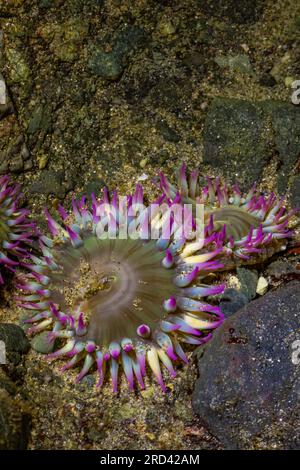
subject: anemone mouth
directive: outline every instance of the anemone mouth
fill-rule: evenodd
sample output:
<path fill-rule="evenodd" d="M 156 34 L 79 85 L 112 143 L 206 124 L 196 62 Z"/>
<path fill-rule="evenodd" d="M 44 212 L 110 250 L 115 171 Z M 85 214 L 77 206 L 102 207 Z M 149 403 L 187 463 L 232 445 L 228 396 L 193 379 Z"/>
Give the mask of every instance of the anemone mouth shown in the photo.
<path fill-rule="evenodd" d="M 95 236 L 91 236 L 87 234 L 81 247 L 75 248 L 69 243 L 64 243 L 62 247 L 54 249 L 54 259 L 58 267 L 56 271 L 49 274 L 51 286 L 51 294 L 48 300 L 57 304 L 62 311 L 77 318 L 83 312 L 85 321 L 88 325 L 87 332 L 80 337 L 81 341 L 94 341 L 100 348 L 107 348 L 112 341 L 121 341 L 125 336 L 137 340 L 137 328 L 145 322 L 153 332 L 164 315 L 163 308 L 163 301 L 174 293 L 174 286 L 171 272 L 160 267 L 165 254 L 158 251 L 154 241 L 109 239 L 100 240 Z"/>
<path fill-rule="evenodd" d="M 249 213 L 242 208 L 235 206 L 220 207 L 207 211 L 205 217 L 208 224 L 210 215 L 212 215 L 214 224 L 214 230 L 220 232 L 226 225 L 226 242 L 231 238 L 235 241 L 240 240 L 248 235 L 251 229 L 257 229 L 260 224 L 260 220 L 255 216 Z"/>
<path fill-rule="evenodd" d="M 273 193 L 266 195 L 259 192 L 254 184 L 247 193 L 243 194 L 237 184 L 230 186 L 222 183 L 218 177 L 214 179 L 207 177 L 205 186 L 200 184 L 198 170 L 188 172 L 184 163 L 179 170 L 177 186 L 171 184 L 162 173 L 160 177 L 160 186 L 168 200 L 192 204 L 195 218 L 196 204 L 204 205 L 204 223 L 206 236 L 214 236 L 217 241 L 223 244 L 227 256 L 232 255 L 234 260 L 238 258 L 245 262 L 250 259 L 249 254 L 258 253 L 263 257 L 266 253 L 277 252 L 285 246 L 279 240 L 290 238 L 294 232 L 288 228 L 290 220 L 297 210 L 288 211 L 284 205 L 284 198 L 279 198 Z M 228 256 L 224 264 L 228 265 Z"/>

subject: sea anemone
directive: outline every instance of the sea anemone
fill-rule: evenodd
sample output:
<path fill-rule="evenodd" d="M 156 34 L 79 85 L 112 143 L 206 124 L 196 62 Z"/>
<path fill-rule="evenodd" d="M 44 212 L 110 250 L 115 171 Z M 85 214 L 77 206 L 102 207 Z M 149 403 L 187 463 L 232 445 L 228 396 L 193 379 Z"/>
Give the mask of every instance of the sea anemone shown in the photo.
<path fill-rule="evenodd" d="M 27 254 L 23 244 L 30 241 L 34 224 L 28 222 L 27 217 L 29 211 L 18 206 L 21 195 L 19 186 L 10 184 L 8 176 L 2 176 L 0 179 L 0 241 L 1 245 L 0 256 L 0 263 L 1 271 L 3 267 L 15 273 L 15 267 L 19 264 L 17 260 Z M 0 284 L 4 284 L 3 272 L 0 273 Z"/>
<path fill-rule="evenodd" d="M 182 345 L 202 345 L 211 338 L 213 330 L 221 324 L 224 319 L 219 307 L 215 305 L 214 296 L 223 292 L 224 285 L 208 285 L 203 283 L 208 274 L 222 267 L 217 258 L 223 249 L 213 233 L 201 242 L 189 242 L 185 237 L 177 237 L 175 228 L 171 228 L 171 237 L 153 239 L 147 235 L 150 225 L 161 228 L 162 224 L 172 207 L 165 209 L 163 214 L 151 214 L 150 206 L 143 206 L 143 189 L 138 185 L 134 194 L 122 199 L 115 193 L 110 197 L 106 189 L 100 201 L 93 195 L 90 209 L 84 197 L 79 201 L 73 200 L 70 215 L 62 206 L 58 207 L 60 222 L 54 219 L 46 209 L 46 216 L 51 236 L 40 235 L 41 255 L 31 254 L 24 264 L 29 272 L 18 275 L 18 286 L 22 292 L 18 300 L 20 306 L 30 310 L 30 315 L 26 322 L 30 327 L 27 333 L 34 334 L 48 330 L 47 341 L 54 346 L 54 352 L 47 355 L 49 359 L 67 357 L 63 371 L 79 365 L 80 371 L 76 378 L 77 383 L 89 372 L 96 368 L 99 378 L 97 386 L 101 386 L 105 378 L 110 375 L 114 393 L 118 390 L 119 372 L 124 371 L 131 391 L 137 383 L 143 390 L 146 371 L 151 369 L 162 390 L 166 389 L 161 368 L 162 364 L 171 376 L 175 377 L 174 363 L 178 361 L 189 362 Z M 135 205 L 141 207 L 137 217 L 127 216 Z M 109 221 L 115 236 L 103 237 Z M 133 223 L 136 230 L 135 236 L 124 236 L 124 226 L 127 234 Z"/>
<path fill-rule="evenodd" d="M 190 204 L 195 208 L 197 204 L 203 204 L 204 212 L 205 236 L 209 237 L 212 233 L 219 233 L 219 243 L 224 245 L 224 252 L 227 257 L 223 260 L 226 268 L 233 267 L 240 262 L 247 263 L 252 263 L 269 257 L 276 252 L 285 248 L 284 240 L 292 236 L 293 232 L 289 227 L 289 222 L 297 210 L 288 211 L 284 205 L 285 198 L 279 198 L 273 193 L 268 195 L 260 193 L 254 184 L 247 194 L 243 195 L 238 185 L 228 186 L 222 183 L 219 178 L 206 177 L 206 182 L 204 186 L 200 184 L 199 173 L 196 169 L 188 173 L 184 163 L 178 172 L 178 179 L 177 186 L 172 185 L 162 172 L 160 176 L 160 186 L 167 199 L 180 201 L 184 204 Z"/>

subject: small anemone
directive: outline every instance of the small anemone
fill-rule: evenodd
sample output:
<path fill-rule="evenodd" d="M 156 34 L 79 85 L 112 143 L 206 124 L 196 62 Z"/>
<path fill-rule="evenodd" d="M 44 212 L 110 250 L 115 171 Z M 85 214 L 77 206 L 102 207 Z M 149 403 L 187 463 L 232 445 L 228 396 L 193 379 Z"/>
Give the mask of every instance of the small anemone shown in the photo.
<path fill-rule="evenodd" d="M 255 262 L 254 254 L 268 257 L 286 247 L 282 241 L 292 236 L 293 232 L 289 227 L 289 222 L 297 210 L 288 211 L 284 205 L 285 198 L 279 198 L 273 193 L 266 195 L 259 192 L 254 184 L 247 194 L 243 195 L 238 185 L 228 186 L 222 183 L 219 178 L 214 179 L 207 177 L 205 186 L 200 184 L 198 170 L 188 172 L 184 163 L 178 171 L 177 186 L 172 185 L 162 172 L 160 176 L 160 188 L 169 200 L 179 200 L 184 204 L 191 204 L 195 210 L 196 204 L 203 204 L 204 212 L 205 236 L 208 237 L 213 234 L 218 234 L 218 243 L 223 245 L 227 258 L 224 262 L 227 268 L 231 256 L 235 261 L 239 258 L 244 261 Z"/>
<path fill-rule="evenodd" d="M 10 184 L 8 176 L 2 176 L 0 179 L 0 241 L 1 245 L 0 252 L 0 264 L 1 270 L 4 267 L 13 272 L 15 272 L 15 267 L 19 264 L 17 260 L 27 254 L 23 243 L 30 242 L 33 231 L 34 224 L 28 222 L 27 217 L 29 211 L 18 206 L 21 195 L 19 186 Z M 4 284 L 4 280 L 1 271 L 0 273 L 0 284 Z"/>
<path fill-rule="evenodd" d="M 223 322 L 223 316 L 218 306 L 205 300 L 223 292 L 224 285 L 208 285 L 203 283 L 208 274 L 222 266 L 217 259 L 222 249 L 211 236 L 205 239 L 201 251 L 198 243 L 191 243 L 183 238 L 176 238 L 174 229 L 168 240 L 161 236 L 154 240 L 144 234 L 152 223 L 161 228 L 163 218 L 151 213 L 150 206 L 143 208 L 138 217 L 137 232 L 135 237 L 122 237 L 124 226 L 128 229 L 134 221 L 125 215 L 134 203 L 143 205 L 143 192 L 141 187 L 137 186 L 135 193 L 126 199 L 125 206 L 115 192 L 111 198 L 106 190 L 102 199 L 98 201 L 93 195 L 91 209 L 87 206 L 85 198 L 78 202 L 73 199 L 73 210 L 69 215 L 62 206 L 58 208 L 61 220 L 57 221 L 45 210 L 51 236 L 40 236 L 41 256 L 31 255 L 25 264 L 30 273 L 18 275 L 18 286 L 22 292 L 18 300 L 20 306 L 30 310 L 31 316 L 25 321 L 30 324 L 29 335 L 48 330 L 48 341 L 54 344 L 54 351 L 47 358 L 68 358 L 62 370 L 80 366 L 76 381 L 80 381 L 90 370 L 96 369 L 99 377 L 97 387 L 101 386 L 106 376 L 111 376 L 114 393 L 118 390 L 119 373 L 124 372 L 131 390 L 138 384 L 143 390 L 146 371 L 151 369 L 160 387 L 165 390 L 161 366 L 165 367 L 171 376 L 175 376 L 174 364 L 178 361 L 189 362 L 182 345 L 202 345 L 211 338 L 213 330 Z M 108 220 L 113 222 L 116 237 L 103 237 L 103 231 L 99 235 L 99 227 L 105 227 Z M 107 213 L 105 208 L 108 203 L 115 208 L 114 217 Z"/>

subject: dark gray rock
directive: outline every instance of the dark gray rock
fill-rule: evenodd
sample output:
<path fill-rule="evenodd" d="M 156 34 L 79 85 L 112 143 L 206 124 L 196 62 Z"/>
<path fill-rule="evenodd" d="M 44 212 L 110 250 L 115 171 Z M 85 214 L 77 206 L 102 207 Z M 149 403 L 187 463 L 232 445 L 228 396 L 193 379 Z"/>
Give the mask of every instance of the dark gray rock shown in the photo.
<path fill-rule="evenodd" d="M 92 73 L 108 80 L 115 80 L 119 78 L 123 71 L 126 65 L 126 62 L 130 53 L 134 51 L 141 46 L 145 39 L 145 32 L 137 26 L 129 26 L 119 33 L 110 52 L 105 51 L 102 47 L 94 46 L 96 45 L 91 46 L 91 54 L 88 65 Z"/>
<path fill-rule="evenodd" d="M 292 265 L 294 264 L 285 260 L 277 260 L 273 262 L 269 264 L 269 265 L 266 269 L 266 274 L 275 278 L 275 279 L 279 279 L 286 276 L 291 276 L 295 274 L 299 274 L 299 270 L 297 270 L 296 266 Z"/>
<path fill-rule="evenodd" d="M 223 314 L 224 314 L 226 318 L 232 315 L 240 309 L 249 302 L 248 298 L 247 297 L 244 293 L 232 288 L 227 288 L 224 292 L 221 299 L 220 304 L 221 310 Z"/>
<path fill-rule="evenodd" d="M 222 170 L 227 180 L 232 181 L 239 179 L 244 186 L 249 186 L 255 181 L 260 179 L 263 169 L 267 162 L 271 157 L 270 147 L 271 133 L 267 132 L 264 120 L 264 115 L 262 109 L 254 104 L 243 100 L 215 98 L 210 107 L 205 121 L 203 139 L 204 137 L 204 163 L 208 163 L 212 166 Z"/>
<path fill-rule="evenodd" d="M 216 168 L 220 169 L 229 181 L 239 180 L 244 187 L 248 186 L 261 179 L 264 168 L 273 157 L 277 157 L 280 165 L 277 174 L 278 189 L 280 193 L 285 192 L 290 174 L 296 164 L 300 150 L 300 109 L 288 103 L 272 101 L 260 102 L 250 102 L 243 100 L 220 98 L 215 98 L 210 107 L 205 121 L 203 138 L 204 142 L 204 162 Z"/>
<path fill-rule="evenodd" d="M 256 296 L 256 291 L 258 279 L 258 275 L 256 271 L 255 270 L 251 270 L 243 267 L 238 267 L 237 270 L 237 275 L 241 285 L 241 292 L 247 297 L 248 301 L 253 300 Z"/>
<path fill-rule="evenodd" d="M 258 20 L 263 10 L 264 3 L 263 0 L 241 0 L 237 2 L 236 0 L 200 0 L 200 4 L 202 9 L 207 13 L 212 16 L 220 17 L 224 21 L 224 17 L 231 23 L 243 24 L 248 23 L 252 23 Z"/>
<path fill-rule="evenodd" d="M 281 164 L 277 179 L 278 185 L 278 191 L 281 193 L 286 192 L 286 188 L 290 173 L 293 169 L 299 158 L 300 150 L 300 108 L 291 104 L 280 102 L 270 101 L 263 104 L 266 111 L 267 118 L 270 117 L 274 135 L 274 142 L 273 144 L 277 152 Z"/>
<path fill-rule="evenodd" d="M 195 413 L 204 420 L 213 434 L 220 439 L 226 448 L 264 449 L 269 448 L 292 449 L 300 448 L 299 403 L 300 380 L 299 371 L 300 364 L 295 364 L 295 341 L 299 339 L 300 297 L 300 282 L 293 281 L 282 288 L 250 303 L 226 321 L 220 329 L 215 332 L 214 339 L 208 344 L 199 360 L 199 377 L 193 395 L 193 406 Z"/>

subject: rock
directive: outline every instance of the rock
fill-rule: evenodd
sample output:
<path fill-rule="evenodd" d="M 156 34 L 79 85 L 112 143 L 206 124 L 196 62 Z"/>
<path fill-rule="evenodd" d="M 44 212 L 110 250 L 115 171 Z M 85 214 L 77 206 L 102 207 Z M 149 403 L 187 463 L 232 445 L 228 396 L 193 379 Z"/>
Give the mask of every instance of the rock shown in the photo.
<path fill-rule="evenodd" d="M 45 133 L 49 131 L 51 128 L 51 106 L 49 105 L 45 105 L 38 104 L 34 109 L 29 119 L 27 131 L 30 135 L 40 130 L 44 131 Z"/>
<path fill-rule="evenodd" d="M 66 188 L 64 185 L 64 171 L 62 170 L 57 171 L 47 170 L 43 170 L 38 180 L 35 181 L 30 185 L 29 190 L 32 193 L 44 194 L 46 196 L 53 194 L 59 198 L 63 199 L 66 193 Z"/>
<path fill-rule="evenodd" d="M 240 55 L 216 56 L 215 61 L 220 67 L 224 68 L 228 68 L 227 67 L 234 72 L 238 72 L 242 74 L 253 74 L 253 72 L 250 61 L 249 56 L 245 54 L 238 54 Z"/>
<path fill-rule="evenodd" d="M 164 138 L 166 140 L 170 142 L 176 143 L 180 141 L 181 139 L 180 135 L 174 130 L 170 127 L 168 125 L 165 121 L 161 121 L 157 123 L 156 127 L 157 129 L 161 134 Z"/>
<path fill-rule="evenodd" d="M 280 168 L 278 172 L 277 184 L 279 193 L 283 193 L 286 192 L 287 185 L 290 173 L 291 173 L 299 158 L 300 150 L 300 108 L 291 104 L 287 104 L 282 102 L 268 101 L 263 104 L 267 117 L 270 116 L 271 121 L 274 134 L 274 140 L 273 144 L 277 151 L 280 162 Z"/>
<path fill-rule="evenodd" d="M 119 78 L 123 71 L 123 66 L 122 57 L 117 53 L 113 50 L 112 52 L 105 52 L 101 50 L 95 50 L 93 53 L 91 58 L 89 62 L 89 67 L 93 73 L 105 79 L 111 80 L 115 80 Z"/>
<path fill-rule="evenodd" d="M 0 340 L 1 349 L 0 353 L 1 359 L 0 363 L 4 363 L 3 368 L 8 377 L 15 382 L 19 382 L 23 380 L 24 375 L 26 372 L 25 362 L 23 356 L 28 352 L 30 345 L 28 340 L 26 337 L 24 332 L 18 325 L 6 323 L 0 323 Z"/>
<path fill-rule="evenodd" d="M 52 352 L 54 347 L 54 342 L 49 342 L 48 337 L 50 332 L 46 331 L 41 333 L 34 336 L 31 341 L 31 345 L 34 350 L 40 353 L 44 354 L 48 354 Z"/>
<path fill-rule="evenodd" d="M 158 29 L 161 35 L 164 36 L 168 36 L 172 35 L 176 32 L 176 28 L 173 23 L 169 20 L 164 19 L 160 21 L 158 25 Z"/>
<path fill-rule="evenodd" d="M 15 47 L 6 48 L 7 66 L 9 74 L 9 78 L 11 82 L 15 84 L 18 83 L 24 83 L 30 81 L 30 69 L 26 59 L 22 51 Z"/>
<path fill-rule="evenodd" d="M 25 141 L 24 140 L 24 136 L 21 134 L 11 139 L 7 146 L 6 152 L 1 156 L 0 154 L 0 162 L 2 159 L 7 162 L 7 170 L 15 173 L 19 173 L 23 170 L 29 170 L 32 166 L 32 162 L 30 158 L 30 154 Z"/>
<path fill-rule="evenodd" d="M 300 109 L 290 104 L 272 101 L 254 103 L 242 100 L 222 98 L 215 98 L 210 107 L 205 122 L 203 134 L 204 146 L 204 162 L 216 168 L 220 169 L 229 182 L 239 179 L 243 187 L 247 187 L 261 179 L 264 168 L 272 157 L 277 155 L 280 165 L 277 174 L 278 192 L 285 192 L 289 176 L 297 161 L 300 150 Z"/>
<path fill-rule="evenodd" d="M 257 294 L 260 295 L 264 295 L 266 292 L 268 288 L 268 281 L 262 276 L 260 276 L 258 280 L 256 291 Z"/>
<path fill-rule="evenodd" d="M 300 447 L 299 418 L 299 392 L 300 386 L 299 365 L 292 361 L 294 342 L 299 338 L 300 282 L 293 282 L 250 303 L 224 322 L 221 328 L 215 332 L 213 340 L 207 344 L 203 354 L 199 359 L 199 377 L 193 395 L 193 409 L 206 423 L 209 429 L 223 444 L 225 448 L 236 449 L 295 449 Z"/>
<path fill-rule="evenodd" d="M 249 268 L 238 267 L 237 270 L 237 275 L 240 282 L 241 288 L 241 292 L 244 293 L 248 300 L 248 302 L 253 299 L 255 298 L 258 279 L 258 275 L 256 271 L 248 269 Z"/>
<path fill-rule="evenodd" d="M 221 168 L 227 179 L 231 181 L 238 179 L 246 186 L 250 186 L 255 181 L 260 179 L 264 167 L 270 157 L 270 146 L 268 140 L 268 133 L 265 128 L 264 121 L 264 117 L 261 108 L 253 103 L 241 100 L 231 99 L 215 98 L 209 108 L 204 127 L 204 132 L 203 136 L 204 142 L 204 163 L 208 163 L 214 167 Z M 256 143 L 255 147 L 252 142 Z"/>
<path fill-rule="evenodd" d="M 244 293 L 237 290 L 233 288 L 226 288 L 221 298 L 220 303 L 221 310 L 223 314 L 224 314 L 226 318 L 232 315 L 239 310 L 250 301 L 248 299 L 247 297 Z"/>
<path fill-rule="evenodd" d="M 6 105 L 7 101 L 6 86 L 4 79 L 1 73 L 0 74 L 0 106 Z"/>
<path fill-rule="evenodd" d="M 11 361 L 16 364 L 20 361 L 20 357 L 28 352 L 30 346 L 27 338 L 22 329 L 18 325 L 7 323 L 0 323 L 0 340 L 4 342 L 8 361 Z"/>
<path fill-rule="evenodd" d="M 225 19 L 231 23 L 244 24 L 248 23 L 252 23 L 258 20 L 263 10 L 264 4 L 263 0 L 242 0 L 238 2 L 234 0 L 200 0 L 201 9 L 210 16 L 214 16 L 219 17 L 223 20 Z"/>
<path fill-rule="evenodd" d="M 12 396 L 16 394 L 17 390 L 17 387 L 13 381 L 7 376 L 2 368 L 0 368 L 0 389 L 6 390 L 7 393 Z"/>
<path fill-rule="evenodd" d="M 276 260 L 269 265 L 266 270 L 266 273 L 270 276 L 274 277 L 275 279 L 279 279 L 284 276 L 288 276 L 296 273 L 300 274 L 299 273 L 293 264 L 285 260 Z"/>
<path fill-rule="evenodd" d="M 119 33 L 110 52 L 105 51 L 103 47 L 99 47 L 94 45 L 91 46 L 91 55 L 88 64 L 91 71 L 96 75 L 108 80 L 115 80 L 119 78 L 125 67 L 129 54 L 141 46 L 145 39 L 145 32 L 137 26 L 129 26 Z"/>
<path fill-rule="evenodd" d="M 17 402 L 10 397 L 6 390 L 0 388 L 0 450 L 23 450 L 27 448 L 30 431 L 30 424 L 31 420 L 28 412 L 24 411 L 19 407 Z"/>
<path fill-rule="evenodd" d="M 272 87 L 276 85 L 276 81 L 274 77 L 268 73 L 265 73 L 260 77 L 259 82 L 262 86 L 268 87 Z"/>
<path fill-rule="evenodd" d="M 290 198 L 292 207 L 295 208 L 300 208 L 300 174 L 296 175 L 297 176 L 292 177 L 290 193 Z"/>

